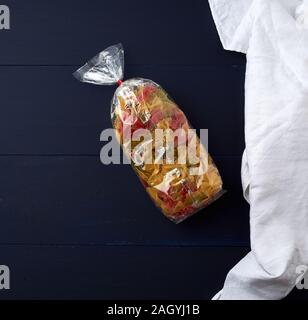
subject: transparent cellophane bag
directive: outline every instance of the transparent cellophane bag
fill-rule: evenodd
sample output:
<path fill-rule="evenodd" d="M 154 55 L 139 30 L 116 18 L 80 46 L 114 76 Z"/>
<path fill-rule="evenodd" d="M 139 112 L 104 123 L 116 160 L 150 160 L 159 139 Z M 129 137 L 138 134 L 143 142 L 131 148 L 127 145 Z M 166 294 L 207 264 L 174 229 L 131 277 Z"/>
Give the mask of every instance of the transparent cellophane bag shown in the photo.
<path fill-rule="evenodd" d="M 112 103 L 112 121 L 117 137 L 127 156 L 131 158 L 131 164 L 146 190 L 158 208 L 162 211 L 165 216 L 177 224 L 208 205 L 222 194 L 222 179 L 212 159 L 206 152 L 204 147 L 197 137 L 197 143 L 192 145 L 196 148 L 196 154 L 200 161 L 191 165 L 187 160 L 185 164 L 179 164 L 177 160 L 179 144 L 184 144 L 188 156 L 190 144 L 188 142 L 188 130 L 192 129 L 185 115 L 162 88 L 151 80 L 136 78 L 124 82 L 116 91 Z M 156 150 L 155 138 L 157 129 L 161 129 L 165 134 L 172 133 L 179 129 L 183 129 L 187 133 L 177 140 L 165 139 L 165 145 L 160 150 Z M 151 134 L 152 139 L 141 140 L 128 140 L 130 145 L 126 146 L 124 137 L 126 128 L 130 130 L 130 136 L 141 129 L 147 129 Z M 169 147 L 174 148 L 174 159 L 168 163 L 165 152 Z M 202 168 L 199 174 L 191 174 L 192 168 Z M 148 156 L 152 161 L 146 161 Z M 171 140 L 172 144 L 168 145 Z"/>
<path fill-rule="evenodd" d="M 191 151 L 189 140 L 192 136 L 188 134 L 191 127 L 184 113 L 160 86 L 151 80 L 136 78 L 122 82 L 124 65 L 123 49 L 120 44 L 106 49 L 77 71 L 75 75 L 80 81 L 98 84 L 119 84 L 112 100 L 111 111 L 111 118 L 118 140 L 122 147 L 124 152 L 129 159 L 133 168 L 152 200 L 165 216 L 174 222 L 179 223 L 207 206 L 223 194 L 222 179 L 216 166 L 197 136 L 195 135 L 196 143 L 193 144 L 198 161 L 191 164 L 187 161 L 179 163 L 179 147 L 185 145 L 184 151 L 187 158 Z M 182 128 L 186 134 L 179 137 L 170 144 L 171 139 L 164 138 L 165 145 L 158 149 L 155 141 L 157 128 L 168 134 Z M 145 130 L 150 134 L 151 139 L 138 139 L 138 132 Z M 167 149 L 173 148 L 173 159 L 169 162 Z M 128 137 L 137 135 L 137 139 L 125 139 Z M 150 156 L 151 161 L 147 161 Z"/>

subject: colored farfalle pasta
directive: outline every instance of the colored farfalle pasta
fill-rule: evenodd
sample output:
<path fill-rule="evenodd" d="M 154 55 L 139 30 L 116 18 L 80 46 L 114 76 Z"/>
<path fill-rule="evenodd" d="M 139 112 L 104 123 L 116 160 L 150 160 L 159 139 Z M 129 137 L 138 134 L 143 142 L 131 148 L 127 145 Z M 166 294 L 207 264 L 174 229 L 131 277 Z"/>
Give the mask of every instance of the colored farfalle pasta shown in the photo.
<path fill-rule="evenodd" d="M 102 85 L 119 84 L 112 101 L 111 110 L 111 119 L 117 137 L 132 166 L 146 190 L 156 205 L 166 217 L 177 224 L 202 209 L 218 198 L 223 193 L 222 180 L 217 168 L 189 123 L 184 113 L 160 86 L 151 80 L 136 78 L 122 82 L 124 65 L 124 52 L 122 46 L 119 44 L 108 48 L 95 57 L 84 66 L 75 72 L 75 77 L 81 81 Z"/>

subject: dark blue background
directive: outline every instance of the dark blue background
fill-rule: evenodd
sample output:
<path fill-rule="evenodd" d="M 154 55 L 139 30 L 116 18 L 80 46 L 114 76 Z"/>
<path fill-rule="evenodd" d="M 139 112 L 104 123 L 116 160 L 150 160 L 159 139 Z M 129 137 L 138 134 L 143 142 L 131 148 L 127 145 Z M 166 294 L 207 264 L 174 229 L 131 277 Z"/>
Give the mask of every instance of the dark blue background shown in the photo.
<path fill-rule="evenodd" d="M 158 0 L 154 1 L 134 0 L 52 0 L 7 0 L 11 13 L 11 31 L 0 31 L 0 262 L 11 267 L 11 291 L 0 291 L 0 298 L 131 298 L 194 299 L 211 298 L 222 286 L 227 271 L 249 251 L 249 208 L 242 196 L 240 177 L 241 154 L 244 148 L 243 134 L 245 57 L 240 54 L 225 52 L 221 46 L 206 0 Z M 99 141 L 100 131 L 110 127 L 110 101 L 115 88 L 92 86 L 79 83 L 70 74 L 82 64 L 105 47 L 120 42 L 124 44 L 126 56 L 125 78 L 137 76 L 153 79 L 164 87 L 182 108 L 195 128 L 208 128 L 211 153 L 221 172 L 228 193 L 211 206 L 180 225 L 175 225 L 164 218 L 151 202 L 129 166 L 104 166 L 100 164 L 99 153 L 102 145 Z M 291 297 L 305 298 L 305 294 L 296 290 Z"/>

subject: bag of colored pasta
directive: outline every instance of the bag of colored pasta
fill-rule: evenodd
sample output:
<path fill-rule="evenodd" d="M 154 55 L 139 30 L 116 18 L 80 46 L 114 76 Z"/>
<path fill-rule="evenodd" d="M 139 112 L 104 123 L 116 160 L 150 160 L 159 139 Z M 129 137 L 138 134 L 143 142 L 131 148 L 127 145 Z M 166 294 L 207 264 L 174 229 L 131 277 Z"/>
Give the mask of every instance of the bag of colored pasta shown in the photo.
<path fill-rule="evenodd" d="M 119 85 L 114 95 L 111 106 L 111 118 L 116 135 L 123 150 L 146 190 L 158 208 L 162 211 L 165 216 L 177 224 L 202 209 L 218 198 L 223 193 L 222 180 L 217 168 L 193 129 L 191 127 L 185 115 L 177 105 L 159 85 L 150 80 L 139 78 L 130 79 L 123 82 L 124 58 L 124 51 L 121 44 L 110 47 L 100 53 L 73 74 L 79 81 L 100 85 Z M 129 190 L 122 190 L 122 192 L 129 192 Z"/>

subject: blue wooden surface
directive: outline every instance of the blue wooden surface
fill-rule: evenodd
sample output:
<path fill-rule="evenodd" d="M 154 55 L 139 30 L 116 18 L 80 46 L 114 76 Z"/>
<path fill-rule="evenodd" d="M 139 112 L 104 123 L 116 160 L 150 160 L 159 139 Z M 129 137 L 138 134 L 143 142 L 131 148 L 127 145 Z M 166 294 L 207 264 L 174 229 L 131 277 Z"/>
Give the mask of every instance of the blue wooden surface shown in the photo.
<path fill-rule="evenodd" d="M 224 52 L 220 44 L 207 2 L 203 0 L 180 1 L 174 0 L 141 1 L 71 0 L 11 0 L 6 2 L 11 8 L 12 30 L 0 33 L 0 90 L 1 94 L 0 123 L 0 263 L 11 266 L 12 286 L 11 291 L 0 291 L 0 298 L 135 298 L 190 299 L 211 298 L 222 285 L 227 271 L 249 251 L 249 208 L 241 195 L 240 165 L 244 142 L 243 134 L 245 57 L 239 54 Z M 79 83 L 70 75 L 79 65 L 102 49 L 120 41 L 124 44 L 126 52 L 126 78 L 137 76 L 149 78 L 161 84 L 179 104 L 195 127 L 209 129 L 209 149 L 221 172 L 228 193 L 215 203 L 182 224 L 175 225 L 166 220 L 151 202 L 129 166 L 102 166 L 99 160 L 99 152 L 102 145 L 99 141 L 100 131 L 110 126 L 110 101 L 114 87 L 96 87 Z M 304 297 L 305 293 L 295 291 L 290 298 Z"/>

